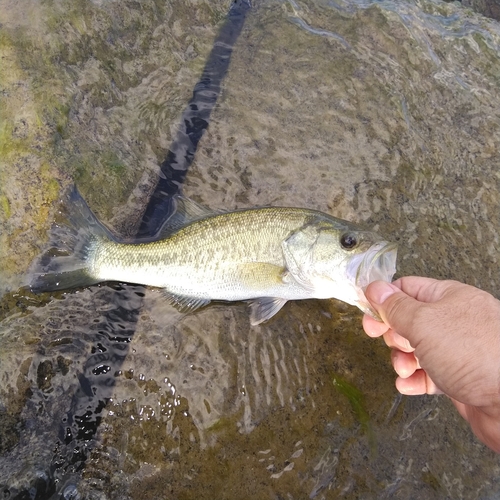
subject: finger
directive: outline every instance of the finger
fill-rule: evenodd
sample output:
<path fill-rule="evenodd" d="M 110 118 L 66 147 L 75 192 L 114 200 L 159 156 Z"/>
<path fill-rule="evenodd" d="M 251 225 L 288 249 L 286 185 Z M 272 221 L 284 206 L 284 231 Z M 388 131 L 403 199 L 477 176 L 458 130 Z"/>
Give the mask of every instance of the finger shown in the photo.
<path fill-rule="evenodd" d="M 409 378 L 403 378 L 399 377 L 396 381 L 396 387 L 400 393 L 407 395 L 439 394 L 443 393 L 433 382 L 424 370 L 418 369 Z"/>
<path fill-rule="evenodd" d="M 426 394 L 435 395 L 440 394 L 444 394 L 444 393 L 433 381 L 426 373 L 426 382 L 427 389 Z M 424 371 L 426 370 L 421 369 L 416 371 L 420 372 L 427 373 Z"/>
<path fill-rule="evenodd" d="M 415 356 L 416 363 L 417 365 L 417 369 L 422 369 L 422 368 L 420 364 L 419 359 Z"/>
<path fill-rule="evenodd" d="M 391 354 L 391 358 L 394 369 L 401 378 L 405 379 L 413 375 L 418 368 L 418 364 L 416 358 L 412 353 L 408 353 L 397 350 L 393 350 Z"/>
<path fill-rule="evenodd" d="M 375 320 L 372 316 L 365 314 L 362 321 L 363 328 L 366 334 L 371 337 L 378 337 L 384 334 L 388 330 L 388 326 L 384 323 L 380 321 Z"/>
<path fill-rule="evenodd" d="M 425 307 L 425 304 L 416 300 L 400 290 L 397 285 L 381 281 L 375 281 L 368 286 L 364 294 L 386 324 L 396 331 L 401 332 L 411 341 L 415 338 L 414 346 L 419 342 L 416 338 L 417 330 L 415 326 L 414 318 L 417 312 L 421 307 Z"/>
<path fill-rule="evenodd" d="M 384 340 L 387 345 L 393 349 L 397 349 L 404 352 L 413 352 L 414 350 L 410 343 L 407 339 L 403 337 L 393 330 L 389 329 L 384 335 Z"/>
<path fill-rule="evenodd" d="M 398 288 L 406 294 L 421 302 L 435 302 L 441 298 L 443 291 L 443 287 L 447 287 L 446 282 L 430 278 L 415 276 L 407 276 L 399 279 L 392 283 L 396 287 Z"/>

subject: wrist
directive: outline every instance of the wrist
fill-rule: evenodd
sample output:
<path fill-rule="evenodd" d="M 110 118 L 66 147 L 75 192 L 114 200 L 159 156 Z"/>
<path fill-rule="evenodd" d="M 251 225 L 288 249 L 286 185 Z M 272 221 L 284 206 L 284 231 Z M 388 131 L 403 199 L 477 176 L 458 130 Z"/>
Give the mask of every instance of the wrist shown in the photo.
<path fill-rule="evenodd" d="M 496 405 L 489 407 L 481 408 L 466 406 L 465 412 L 464 416 L 469 423 L 474 433 L 483 443 L 496 452 L 500 454 L 500 406 Z"/>

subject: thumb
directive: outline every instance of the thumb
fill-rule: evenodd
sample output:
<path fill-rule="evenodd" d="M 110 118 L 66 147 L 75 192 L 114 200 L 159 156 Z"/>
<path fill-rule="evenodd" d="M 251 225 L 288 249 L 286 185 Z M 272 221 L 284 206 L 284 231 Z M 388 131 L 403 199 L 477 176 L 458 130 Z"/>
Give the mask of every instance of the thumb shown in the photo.
<path fill-rule="evenodd" d="M 377 311 L 384 323 L 404 337 L 411 341 L 414 327 L 414 316 L 422 304 L 402 291 L 393 284 L 382 281 L 375 281 L 368 285 L 365 295 L 375 310 Z"/>

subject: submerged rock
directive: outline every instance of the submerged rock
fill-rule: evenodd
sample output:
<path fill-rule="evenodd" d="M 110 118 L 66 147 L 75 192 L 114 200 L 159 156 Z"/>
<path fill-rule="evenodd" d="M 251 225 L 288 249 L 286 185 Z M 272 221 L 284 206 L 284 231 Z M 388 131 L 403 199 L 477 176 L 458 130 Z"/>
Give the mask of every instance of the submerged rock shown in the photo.
<path fill-rule="evenodd" d="M 55 296 L 31 297 L 14 287 L 1 301 L 0 476 L 5 491 L 19 491 L 27 484 L 50 484 L 44 473 L 57 478 L 57 491 L 89 498 L 200 498 L 269 497 L 317 498 L 338 496 L 456 498 L 494 496 L 500 489 L 498 464 L 494 454 L 479 444 L 448 402 L 436 397 L 404 398 L 396 394 L 387 347 L 364 336 L 358 310 L 331 300 L 289 303 L 272 322 L 250 328 L 246 305 L 213 305 L 185 317 L 171 310 L 156 291 L 131 287 L 133 301 L 116 286 L 97 287 Z M 458 279 L 499 294 L 499 235 L 500 61 L 498 24 L 451 3 L 335 2 L 255 2 L 234 51 L 222 93 L 185 182 L 184 194 L 210 207 L 229 209 L 269 204 L 313 207 L 371 228 L 400 244 L 398 273 Z M 5 86 L 14 127 L 6 135 L 12 146 L 1 165 L 2 185 L 2 272 L 14 276 L 26 270 L 58 208 L 59 189 L 75 179 L 87 200 L 103 221 L 125 237 L 135 234 L 162 161 L 176 133 L 177 120 L 190 96 L 227 8 L 226 2 L 178 2 L 161 8 L 154 4 L 75 3 L 69 13 L 57 2 L 18 40 L 12 19 L 2 21 L 10 38 L 2 44 L 17 72 Z M 349 398 L 334 387 L 333 378 L 345 381 L 364 401 L 361 421 Z M 91 411 L 85 406 L 97 391 L 108 396 Z M 41 57 L 31 57 L 20 50 L 39 41 Z M 20 87 L 26 89 L 26 120 L 22 123 Z M 140 309 L 137 324 L 122 312 Z M 114 327 L 124 334 L 112 336 L 109 318 L 115 317 Z M 72 402 L 79 390 L 82 395 L 75 412 Z M 58 103 L 55 107 L 42 100 L 47 94 Z M 78 439 L 65 432 L 81 429 Z"/>

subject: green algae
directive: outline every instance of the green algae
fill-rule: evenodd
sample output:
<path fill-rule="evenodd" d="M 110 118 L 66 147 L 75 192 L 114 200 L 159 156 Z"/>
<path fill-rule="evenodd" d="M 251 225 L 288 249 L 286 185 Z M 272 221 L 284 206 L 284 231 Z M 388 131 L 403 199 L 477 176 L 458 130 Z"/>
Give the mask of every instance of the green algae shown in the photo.
<path fill-rule="evenodd" d="M 6 116 L 0 116 L 1 123 L 0 126 L 0 155 L 5 159 L 12 155 L 27 151 L 29 146 L 28 140 L 23 138 L 15 138 L 14 133 L 14 125 L 8 121 L 10 117 Z"/>
<path fill-rule="evenodd" d="M 333 375 L 333 384 L 339 393 L 346 397 L 350 405 L 357 422 L 360 424 L 363 431 L 368 437 L 371 453 L 375 455 L 376 447 L 376 436 L 369 415 L 364 395 L 359 389 L 342 377 L 338 375 Z"/>
<path fill-rule="evenodd" d="M 108 131 L 97 131 L 97 138 L 89 136 L 87 129 L 89 116 L 84 118 L 80 127 L 74 121 L 84 99 L 89 103 L 88 111 L 118 109 L 124 102 L 123 94 L 139 85 L 143 77 L 139 71 L 125 69 L 127 64 L 139 64 L 143 75 L 153 71 L 160 65 L 179 70 L 185 61 L 176 60 L 168 49 L 159 45 L 154 31 L 173 13 L 169 7 L 152 2 L 143 4 L 140 13 L 110 7 L 111 10 L 98 8 L 87 2 L 63 2 L 46 2 L 35 7 L 37 22 L 30 26 L 21 20 L 12 20 L 6 10 L 0 41 L 2 64 L 0 83 L 7 96 L 0 104 L 0 153 L 2 265 L 3 271 L 13 277 L 22 273 L 27 261 L 32 260 L 46 236 L 61 193 L 75 180 L 91 205 L 105 220 L 113 217 L 115 206 L 125 203 L 145 168 L 145 155 L 149 153 L 142 145 L 149 135 L 149 131 L 126 131 L 132 139 L 125 150 L 112 144 L 121 128 L 128 122 L 142 129 L 141 120 L 119 116 Z M 199 13 L 200 21 L 219 22 L 221 9 L 215 6 Z M 18 229 L 35 213 L 34 231 L 21 233 Z M 191 84 L 177 108 L 163 117 L 168 123 L 174 121 Z M 192 57 L 193 74 L 202 67 L 204 57 Z M 166 152 L 163 138 L 162 144 L 153 145 L 160 162 Z M 208 52 L 208 44 L 193 43 L 195 52 Z M 25 256 L 22 261 L 15 256 L 21 247 Z M 177 49 L 189 40 L 183 34 Z M 50 173 L 40 170 L 44 165 L 50 165 Z M 131 225 L 130 219 L 125 213 L 122 218 Z M 95 72 L 90 66 L 96 61 Z M 37 204 L 39 209 L 31 211 Z"/>
<path fill-rule="evenodd" d="M 356 418 L 366 432 L 369 428 L 370 420 L 369 415 L 366 409 L 366 406 L 362 392 L 353 385 L 343 378 L 337 375 L 333 376 L 333 384 L 338 391 L 347 398 Z"/>
<path fill-rule="evenodd" d="M 41 113 L 35 102 L 34 95 L 26 83 L 27 73 L 16 58 L 16 48 L 13 38 L 4 34 L 0 48 L 4 67 L 0 77 L 0 85 L 7 91 L 9 98 L 3 101 L 0 117 L 0 179 L 3 214 L 0 218 L 2 241 L 0 252 L 2 259 L 3 285 L 9 281 L 9 277 L 21 274 L 26 269 L 26 260 L 35 255 L 36 247 L 26 237 L 26 233 L 20 229 L 26 223 L 21 220 L 28 212 L 37 239 L 47 228 L 47 219 L 59 192 L 59 185 L 58 181 L 61 177 L 53 166 L 48 166 L 50 162 L 50 133 L 46 131 L 41 120 Z M 39 204 L 39 210 L 31 212 L 34 203 Z"/>
<path fill-rule="evenodd" d="M 9 200 L 8 200 L 7 196 L 2 195 L 1 197 L 0 195 L 0 205 L 4 213 L 6 219 L 8 219 L 10 217 L 11 213 Z"/>

